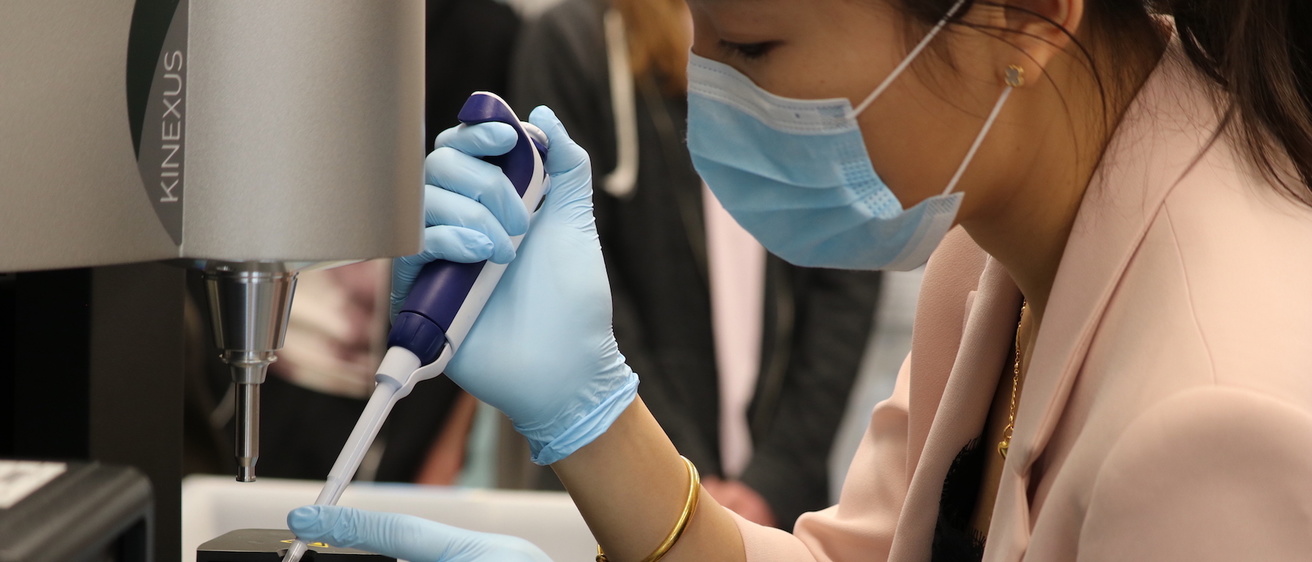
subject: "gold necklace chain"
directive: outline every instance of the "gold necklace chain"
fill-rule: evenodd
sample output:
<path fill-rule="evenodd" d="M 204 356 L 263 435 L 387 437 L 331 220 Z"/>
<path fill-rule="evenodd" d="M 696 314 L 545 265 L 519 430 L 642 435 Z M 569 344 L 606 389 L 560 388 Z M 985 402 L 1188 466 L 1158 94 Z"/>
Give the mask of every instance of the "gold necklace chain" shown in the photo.
<path fill-rule="evenodd" d="M 1021 373 L 1022 350 L 1021 345 L 1021 329 L 1027 308 L 1027 303 L 1023 301 L 1020 317 L 1018 322 L 1015 340 L 1015 358 L 1013 372 L 1013 380 L 1008 422 L 1003 431 L 1003 439 L 998 444 L 998 453 L 1005 459 L 1007 455 L 1009 446 L 1013 433 L 1017 406 L 1018 390 Z"/>

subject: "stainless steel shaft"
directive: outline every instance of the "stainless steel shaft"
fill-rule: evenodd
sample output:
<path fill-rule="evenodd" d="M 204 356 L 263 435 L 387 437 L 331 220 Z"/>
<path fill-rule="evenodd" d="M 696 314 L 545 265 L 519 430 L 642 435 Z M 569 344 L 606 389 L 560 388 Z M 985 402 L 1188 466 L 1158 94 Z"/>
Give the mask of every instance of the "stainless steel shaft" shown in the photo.
<path fill-rule="evenodd" d="M 256 479 L 255 466 L 259 456 L 259 386 L 266 379 L 268 366 L 276 360 L 275 352 L 283 346 L 297 275 L 296 265 L 277 262 L 212 262 L 197 264 L 203 270 L 216 344 L 223 352 L 222 358 L 229 366 L 235 386 L 235 449 L 238 466 L 237 481 L 250 482 Z"/>
<path fill-rule="evenodd" d="M 236 397 L 235 409 L 236 413 L 236 456 L 238 463 L 237 482 L 251 482 L 255 480 L 255 466 L 259 456 L 260 385 L 235 383 Z"/>

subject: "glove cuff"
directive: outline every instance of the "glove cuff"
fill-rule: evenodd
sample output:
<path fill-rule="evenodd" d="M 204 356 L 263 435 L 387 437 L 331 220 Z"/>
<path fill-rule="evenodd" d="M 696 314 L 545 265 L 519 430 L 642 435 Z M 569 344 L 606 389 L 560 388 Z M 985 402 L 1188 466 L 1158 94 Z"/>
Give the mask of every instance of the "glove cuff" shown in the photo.
<path fill-rule="evenodd" d="M 538 465 L 546 466 L 562 460 L 593 441 L 604 433 L 637 396 L 638 376 L 626 367 L 627 374 L 621 386 L 576 423 L 547 442 L 529 438 L 531 461 Z M 516 426 L 517 430 L 524 434 L 524 430 Z"/>

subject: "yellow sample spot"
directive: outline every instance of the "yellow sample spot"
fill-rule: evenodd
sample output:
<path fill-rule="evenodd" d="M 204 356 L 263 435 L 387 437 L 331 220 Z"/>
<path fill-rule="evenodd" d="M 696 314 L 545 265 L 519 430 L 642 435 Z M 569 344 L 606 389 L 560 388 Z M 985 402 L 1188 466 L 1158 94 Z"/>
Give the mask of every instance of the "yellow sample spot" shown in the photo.
<path fill-rule="evenodd" d="M 315 542 L 311 543 L 307 543 L 307 546 L 318 547 L 330 548 L 332 546 L 325 543 L 319 542 Z M 279 542 L 290 544 L 294 542 L 294 539 L 287 539 Z"/>

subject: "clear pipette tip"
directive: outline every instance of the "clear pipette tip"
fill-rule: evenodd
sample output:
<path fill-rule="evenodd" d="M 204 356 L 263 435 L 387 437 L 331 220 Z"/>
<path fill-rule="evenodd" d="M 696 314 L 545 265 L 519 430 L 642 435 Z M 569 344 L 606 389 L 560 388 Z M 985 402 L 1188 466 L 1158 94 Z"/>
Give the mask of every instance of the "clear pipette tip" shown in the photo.
<path fill-rule="evenodd" d="M 317 500 L 315 505 L 335 505 L 346 488 L 395 401 L 395 386 L 379 384 L 360 419 L 354 432 L 339 457 L 337 466 L 331 471 Z M 283 558 L 283 562 L 299 562 L 309 548 L 305 542 L 297 538 Z"/>
<path fill-rule="evenodd" d="M 344 491 L 355 471 L 353 467 L 344 477 L 335 473 L 331 474 L 319 496 L 316 505 L 335 505 Z M 308 549 L 307 543 L 297 538 L 284 556 L 283 562 L 299 562 Z M 372 425 L 380 426 L 382 419 L 387 415 L 384 411 L 381 416 L 375 417 L 371 416 Z M 367 442 L 362 444 L 366 450 L 372 441 L 371 437 Z M 352 455 L 361 458 L 364 451 L 360 451 L 358 455 Z M 342 456 L 346 456 L 345 450 Z M 358 468 L 358 460 L 355 463 Z"/>
<path fill-rule="evenodd" d="M 370 447 L 396 401 L 408 394 L 416 381 L 413 374 L 420 366 L 419 360 L 409 351 L 394 347 L 386 353 L 378 372 L 378 383 L 358 421 L 330 472 L 316 501 L 315 505 L 335 505 L 355 474 L 365 454 Z M 308 549 L 308 545 L 298 537 L 289 548 L 282 562 L 299 562 Z M 449 361 L 451 354 L 448 347 L 434 364 L 439 373 Z"/>
<path fill-rule="evenodd" d="M 298 562 L 308 550 L 307 544 L 299 539 L 296 539 L 288 550 L 286 555 L 283 559 L 283 562 Z"/>

